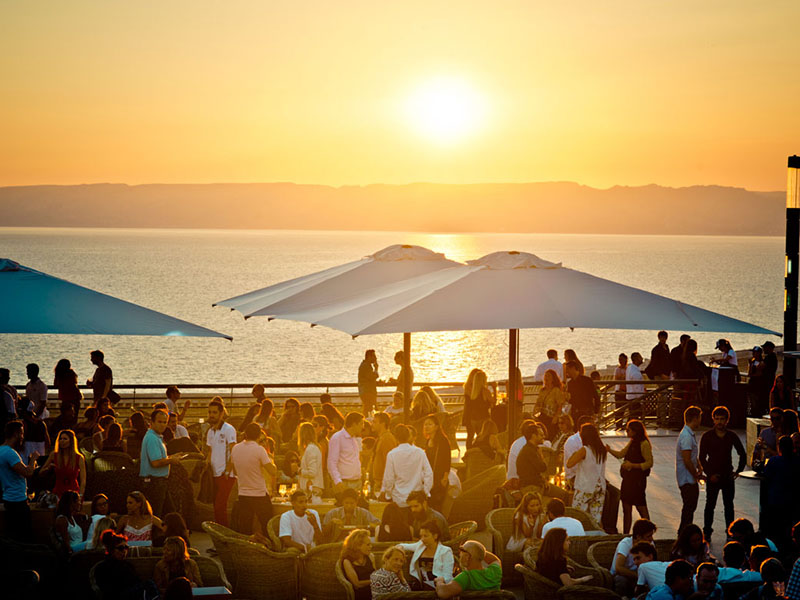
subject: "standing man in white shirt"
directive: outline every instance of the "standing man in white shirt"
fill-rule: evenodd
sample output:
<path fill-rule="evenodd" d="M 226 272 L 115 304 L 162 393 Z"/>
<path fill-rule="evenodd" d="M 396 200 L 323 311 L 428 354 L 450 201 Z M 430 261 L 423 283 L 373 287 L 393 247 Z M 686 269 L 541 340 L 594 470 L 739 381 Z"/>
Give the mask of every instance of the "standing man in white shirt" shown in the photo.
<path fill-rule="evenodd" d="M 520 436 L 513 442 L 508 455 L 506 480 L 514 479 L 518 478 L 517 465 L 517 459 L 521 450 L 527 442 L 525 436 L 520 433 Z M 527 423 L 535 425 L 534 421 L 526 418 L 520 425 L 520 432 L 522 432 Z"/>
<path fill-rule="evenodd" d="M 39 418 L 43 420 L 49 418 L 49 412 L 46 408 L 48 387 L 39 377 L 40 368 L 37 364 L 31 363 L 26 366 L 26 370 L 29 380 L 26 386 L 26 398 L 33 406 L 33 413 Z"/>
<path fill-rule="evenodd" d="M 307 508 L 308 499 L 306 493 L 298 488 L 290 497 L 292 510 L 285 512 L 281 515 L 279 526 L 279 537 L 286 548 L 294 548 L 304 553 L 315 546 L 320 540 L 322 534 L 319 516 L 315 510 Z"/>
<path fill-rule="evenodd" d="M 424 450 L 410 444 L 411 433 L 408 427 L 404 425 L 398 425 L 394 432 L 399 445 L 388 453 L 386 463 L 382 485 L 381 494 L 404 509 L 407 505 L 407 498 L 412 491 L 423 490 L 429 497 L 433 482 L 433 473 Z"/>
<path fill-rule="evenodd" d="M 584 414 L 580 416 L 576 424 L 577 431 L 565 441 L 563 450 L 564 464 L 564 469 L 565 481 L 568 489 L 572 489 L 574 485 L 574 481 L 577 473 L 577 466 L 569 467 L 566 465 L 569 458 L 583 446 L 580 436 L 580 430 L 583 424 L 589 423 L 594 424 L 593 416 Z"/>
<path fill-rule="evenodd" d="M 206 438 L 206 459 L 212 470 L 215 493 L 214 508 L 215 522 L 228 527 L 227 505 L 229 496 L 235 482 L 235 478 L 232 474 L 231 451 L 237 440 L 237 436 L 235 428 L 225 421 L 227 413 L 223 400 L 219 397 L 213 397 L 208 406 L 208 422 L 210 426 Z"/>
<path fill-rule="evenodd" d="M 684 412 L 684 426 L 679 435 L 676 450 L 676 477 L 682 500 L 682 506 L 681 517 L 678 532 L 687 524 L 694 522 L 694 513 L 697 507 L 699 496 L 699 480 L 702 474 L 702 468 L 699 462 L 699 447 L 696 439 L 695 432 L 700 426 L 703 411 L 698 406 L 690 406 Z"/>
<path fill-rule="evenodd" d="M 642 409 L 640 401 L 645 392 L 645 388 L 643 383 L 628 383 L 626 386 L 626 398 L 628 405 L 628 412 L 629 418 L 642 418 Z M 626 374 L 627 381 L 643 381 L 643 376 L 639 367 L 643 362 L 643 358 L 641 354 L 634 351 L 631 355 L 631 360 L 627 367 Z"/>
<path fill-rule="evenodd" d="M 543 381 L 545 372 L 551 369 L 555 371 L 561 381 L 564 382 L 563 365 L 558 360 L 558 352 L 554 349 L 548 349 L 547 354 L 548 360 L 540 364 L 535 371 L 534 380 L 538 382 Z"/>
<path fill-rule="evenodd" d="M 266 536 L 268 521 L 273 515 L 273 508 L 268 494 L 264 472 L 274 480 L 277 474 L 276 468 L 270 459 L 265 449 L 256 442 L 262 433 L 259 424 L 250 422 L 245 429 L 245 440 L 235 445 L 231 452 L 231 460 L 234 473 L 238 480 L 239 520 L 239 532 L 249 535 L 252 531 L 253 517 L 257 517 L 260 525 L 262 534 Z"/>
<path fill-rule="evenodd" d="M 360 457 L 361 447 L 361 435 L 363 428 L 364 416 L 357 412 L 351 412 L 346 415 L 344 426 L 331 437 L 328 444 L 328 456 L 327 461 L 328 471 L 334 485 L 334 491 L 338 493 L 347 487 L 360 491 L 362 487 L 362 473 Z"/>

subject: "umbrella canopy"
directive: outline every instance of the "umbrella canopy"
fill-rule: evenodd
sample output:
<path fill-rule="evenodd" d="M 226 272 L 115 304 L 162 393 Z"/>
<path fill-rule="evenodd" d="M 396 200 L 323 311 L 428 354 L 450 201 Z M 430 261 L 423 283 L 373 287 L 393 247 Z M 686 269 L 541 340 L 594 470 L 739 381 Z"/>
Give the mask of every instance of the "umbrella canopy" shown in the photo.
<path fill-rule="evenodd" d="M 356 335 L 422 331 L 543 328 L 556 327 L 614 329 L 655 329 L 741 333 L 779 334 L 768 329 L 642 290 L 597 277 L 542 260 L 531 254 L 515 252 L 495 252 L 462 266 L 453 267 L 405 281 L 401 285 L 387 286 L 362 296 L 356 304 L 343 304 L 338 314 L 322 313 L 311 322 Z"/>
<path fill-rule="evenodd" d="M 247 317 L 260 316 L 313 322 L 318 319 L 338 313 L 366 294 L 378 289 L 394 290 L 391 286 L 409 279 L 460 265 L 429 249 L 410 245 L 392 245 L 363 259 L 283 282 L 222 301 L 215 304 L 240 311 Z"/>
<path fill-rule="evenodd" d="M 0 259 L 0 333 L 47 334 L 89 334 L 221 337 L 231 339 L 231 337 L 211 330 L 81 286 L 21 265 L 9 259 Z"/>

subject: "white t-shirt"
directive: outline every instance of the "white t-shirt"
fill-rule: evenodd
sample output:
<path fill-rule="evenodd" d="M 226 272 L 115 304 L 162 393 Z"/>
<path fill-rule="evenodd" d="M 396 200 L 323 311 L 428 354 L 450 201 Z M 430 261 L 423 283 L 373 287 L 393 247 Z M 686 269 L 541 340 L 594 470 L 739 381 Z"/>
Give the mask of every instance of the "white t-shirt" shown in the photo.
<path fill-rule="evenodd" d="M 255 441 L 247 440 L 235 445 L 231 452 L 231 460 L 235 468 L 238 481 L 238 495 L 248 497 L 265 497 L 267 493 L 266 483 L 261 468 L 271 462 L 266 450 Z"/>
<path fill-rule="evenodd" d="M 626 385 L 626 400 L 635 400 L 641 397 L 645 392 L 644 384 L 632 384 L 630 383 Z M 626 375 L 626 379 L 630 381 L 643 381 L 643 377 L 639 368 L 639 367 L 631 363 L 627 366 Z"/>
<path fill-rule="evenodd" d="M 577 466 L 567 467 L 566 464 L 570 457 L 583 446 L 579 433 L 575 433 L 565 441 L 563 450 L 564 460 L 564 472 L 567 479 L 575 479 L 577 472 Z"/>
<path fill-rule="evenodd" d="M 321 527 L 318 513 L 312 509 L 307 509 L 306 514 L 301 517 L 297 516 L 293 509 L 282 514 L 280 520 L 279 533 L 279 537 L 288 536 L 295 542 L 304 545 L 307 550 L 314 547 L 314 528 L 307 518 L 307 514 L 311 514 L 316 519 L 318 526 Z"/>
<path fill-rule="evenodd" d="M 651 590 L 657 586 L 665 583 L 665 575 L 669 562 L 657 561 L 650 561 L 645 563 L 641 563 L 638 567 L 637 573 L 638 573 L 637 585 L 647 585 Z"/>
<path fill-rule="evenodd" d="M 549 359 L 537 366 L 534 377 L 534 381 L 543 381 L 546 370 L 554 370 L 562 382 L 564 381 L 563 372 L 563 364 L 554 359 Z"/>
<path fill-rule="evenodd" d="M 633 558 L 630 553 L 633 543 L 633 539 L 632 536 L 623 538 L 618 544 L 616 548 L 610 569 L 612 575 L 616 575 L 616 567 L 617 555 L 621 554 L 626 557 L 626 562 L 625 566 L 632 571 L 636 571 L 637 568 L 633 561 Z"/>
<path fill-rule="evenodd" d="M 190 438 L 187 428 L 180 424 L 177 424 L 176 427 L 175 435 L 175 439 L 182 438 Z"/>
<path fill-rule="evenodd" d="M 210 461 L 214 478 L 224 475 L 228 458 L 227 453 L 227 448 L 229 444 L 235 444 L 237 440 L 237 436 L 235 428 L 226 422 L 218 429 L 211 427 L 207 433 L 206 445 L 211 448 L 211 454 Z"/>
<path fill-rule="evenodd" d="M 568 536 L 585 536 L 586 534 L 581 522 L 574 518 L 562 516 L 552 520 L 543 526 L 541 537 L 544 538 L 546 533 L 552 528 L 561 528 L 565 529 Z"/>
<path fill-rule="evenodd" d="M 513 442 L 509 451 L 507 467 L 507 473 L 506 480 L 511 479 L 518 478 L 516 461 L 520 452 L 527 442 L 523 435 L 521 436 Z"/>
<path fill-rule="evenodd" d="M 170 398 L 166 398 L 164 401 L 167 407 L 168 412 L 177 413 L 177 408 L 175 402 Z"/>

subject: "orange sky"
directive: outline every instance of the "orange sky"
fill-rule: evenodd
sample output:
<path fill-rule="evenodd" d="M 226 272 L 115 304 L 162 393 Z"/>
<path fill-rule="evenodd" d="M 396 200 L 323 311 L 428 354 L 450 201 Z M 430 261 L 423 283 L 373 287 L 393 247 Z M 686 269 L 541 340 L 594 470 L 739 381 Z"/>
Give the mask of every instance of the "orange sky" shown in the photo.
<path fill-rule="evenodd" d="M 115 2 L 17 0 L 0 5 L 0 184 L 290 181 L 339 185 L 423 181 L 460 183 L 568 180 L 599 187 L 656 183 L 665 185 L 722 184 L 761 190 L 784 190 L 786 156 L 800 152 L 800 3 L 790 0 L 768 2 L 656 0 L 542 2 L 531 0 L 492 2 L 266 1 L 209 2 L 204 0 Z M 408 99 L 434 78 L 455 78 L 474 91 L 484 109 L 459 139 L 442 145 L 421 134 L 418 121 L 408 116 Z"/>

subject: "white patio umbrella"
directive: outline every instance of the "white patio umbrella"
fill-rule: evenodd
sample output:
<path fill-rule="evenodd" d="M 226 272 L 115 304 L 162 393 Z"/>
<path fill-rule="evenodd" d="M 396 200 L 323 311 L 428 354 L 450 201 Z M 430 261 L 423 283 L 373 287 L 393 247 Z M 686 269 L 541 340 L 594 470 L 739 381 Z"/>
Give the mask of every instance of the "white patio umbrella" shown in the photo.
<path fill-rule="evenodd" d="M 0 262 L 0 333 L 45 334 L 93 334 L 215 337 L 233 339 L 226 335 L 90 289 L 21 265 L 12 260 L 2 258 Z"/>

